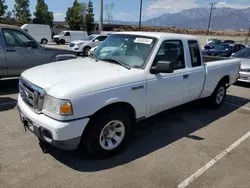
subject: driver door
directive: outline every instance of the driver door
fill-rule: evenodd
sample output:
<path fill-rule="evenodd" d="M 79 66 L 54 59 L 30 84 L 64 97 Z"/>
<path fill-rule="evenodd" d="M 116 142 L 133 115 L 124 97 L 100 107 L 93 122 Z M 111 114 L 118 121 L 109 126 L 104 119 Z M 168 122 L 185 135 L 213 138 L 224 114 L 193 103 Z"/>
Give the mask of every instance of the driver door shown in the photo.
<path fill-rule="evenodd" d="M 165 40 L 159 49 L 152 66 L 156 65 L 157 62 L 162 61 L 174 62 L 174 73 L 161 73 L 155 74 L 147 73 L 147 110 L 146 117 L 151 116 L 163 111 L 186 103 L 190 101 L 190 87 L 191 83 L 190 70 L 186 65 L 186 61 L 184 53 L 183 42 L 180 40 Z"/>
<path fill-rule="evenodd" d="M 44 49 L 39 46 L 36 47 L 38 48 L 29 48 L 25 46 L 26 41 L 33 40 L 30 38 L 22 32 L 18 30 L 12 29 L 3 29 L 3 33 L 5 42 L 5 46 L 4 48 L 6 56 L 6 62 L 8 69 L 8 73 L 7 71 L 8 76 L 19 76 L 23 71 L 27 69 L 38 65 L 45 64 L 47 60 L 46 57 L 46 53 Z"/>

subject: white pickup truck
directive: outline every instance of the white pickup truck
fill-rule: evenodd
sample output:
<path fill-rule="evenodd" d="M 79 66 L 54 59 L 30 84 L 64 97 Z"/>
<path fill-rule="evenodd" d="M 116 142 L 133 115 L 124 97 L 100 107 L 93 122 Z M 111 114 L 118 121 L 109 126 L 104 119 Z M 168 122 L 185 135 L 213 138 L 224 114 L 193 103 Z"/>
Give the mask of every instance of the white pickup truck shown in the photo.
<path fill-rule="evenodd" d="M 22 73 L 19 84 L 20 92 L 18 99 L 18 108 L 23 125 L 37 136 L 41 142 L 45 142 L 65 150 L 71 150 L 83 145 L 93 154 L 99 156 L 109 156 L 114 154 L 123 146 L 130 130 L 136 122 L 154 115 L 158 113 L 194 100 L 204 98 L 208 100 L 211 107 L 216 108 L 221 106 L 226 95 L 226 89 L 236 81 L 239 75 L 240 59 L 224 59 L 218 60 L 211 58 L 207 59 L 202 57 L 198 39 L 194 36 L 165 33 L 137 32 L 121 32 L 112 34 L 95 50 L 94 54 L 90 57 L 65 61 L 44 65 L 29 69 Z"/>

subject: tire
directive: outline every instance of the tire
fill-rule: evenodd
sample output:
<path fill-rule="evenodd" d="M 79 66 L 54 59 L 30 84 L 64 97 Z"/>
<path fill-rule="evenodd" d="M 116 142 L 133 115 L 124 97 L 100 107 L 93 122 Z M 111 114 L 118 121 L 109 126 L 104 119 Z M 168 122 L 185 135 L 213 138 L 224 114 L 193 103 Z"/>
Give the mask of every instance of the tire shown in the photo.
<path fill-rule="evenodd" d="M 114 155 L 117 154 L 124 145 L 128 136 L 130 130 L 131 124 L 131 122 L 129 116 L 125 113 L 118 110 L 113 110 L 111 111 L 107 111 L 100 114 L 95 117 L 91 121 L 89 125 L 88 125 L 90 129 L 89 128 L 88 132 L 83 139 L 85 143 L 83 143 L 86 147 L 90 154 L 96 157 L 109 157 Z M 112 131 L 112 129 L 109 133 L 108 130 L 111 126 L 115 127 L 116 131 Z"/>
<path fill-rule="evenodd" d="M 42 39 L 41 42 L 41 44 L 47 44 L 48 42 L 48 40 L 46 39 Z"/>
<path fill-rule="evenodd" d="M 85 47 L 83 51 L 84 55 L 87 56 L 88 56 L 88 53 L 91 48 L 89 47 Z"/>
<path fill-rule="evenodd" d="M 208 101 L 208 105 L 209 103 L 210 108 L 215 109 L 217 109 L 221 107 L 221 106 L 224 102 L 226 95 L 227 88 L 226 87 L 226 83 L 224 82 L 219 82 L 219 83 L 215 89 L 213 93 L 209 98 Z"/>
<path fill-rule="evenodd" d="M 61 39 L 60 42 L 61 44 L 65 44 L 67 42 L 63 39 Z"/>
<path fill-rule="evenodd" d="M 55 41 L 57 42 L 55 43 L 59 45 L 61 43 L 59 41 Z"/>

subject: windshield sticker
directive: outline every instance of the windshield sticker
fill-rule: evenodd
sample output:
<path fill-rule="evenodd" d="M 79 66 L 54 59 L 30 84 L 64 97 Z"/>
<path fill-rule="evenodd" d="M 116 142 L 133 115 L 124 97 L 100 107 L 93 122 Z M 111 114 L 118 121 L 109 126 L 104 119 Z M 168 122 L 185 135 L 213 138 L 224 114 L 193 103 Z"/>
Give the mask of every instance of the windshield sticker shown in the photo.
<path fill-rule="evenodd" d="M 153 39 L 143 38 L 136 38 L 134 41 L 134 43 L 139 43 L 146 44 L 150 45 L 153 41 Z"/>

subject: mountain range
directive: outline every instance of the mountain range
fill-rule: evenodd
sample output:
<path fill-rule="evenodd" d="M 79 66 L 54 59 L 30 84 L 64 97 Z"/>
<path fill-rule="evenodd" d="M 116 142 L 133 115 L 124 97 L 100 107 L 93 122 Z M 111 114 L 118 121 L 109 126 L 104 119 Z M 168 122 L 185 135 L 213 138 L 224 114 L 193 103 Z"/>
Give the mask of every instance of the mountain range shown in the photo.
<path fill-rule="evenodd" d="M 155 18 L 150 19 L 142 22 L 142 25 L 147 26 L 175 27 L 182 28 L 207 29 L 209 17 L 210 9 L 204 8 L 195 8 L 193 9 L 184 10 L 181 12 L 172 14 L 168 13 Z M 250 6 L 249 8 L 243 9 L 221 8 L 217 8 L 213 10 L 211 25 L 210 29 L 223 30 L 242 30 L 240 29 L 247 30 L 250 26 Z M 115 20 L 111 23 L 116 24 L 133 25 L 137 25 L 138 22 L 124 22 Z"/>

